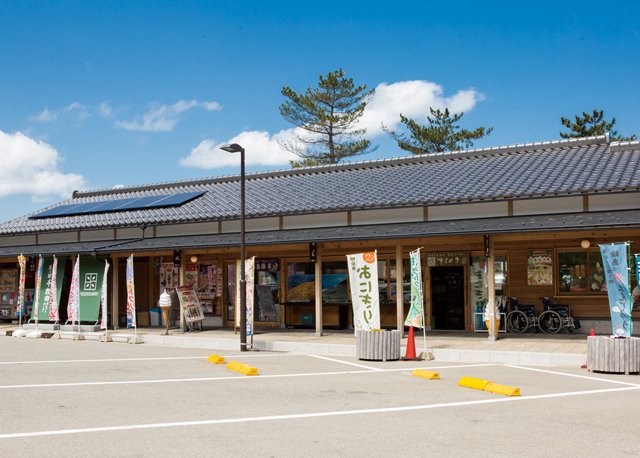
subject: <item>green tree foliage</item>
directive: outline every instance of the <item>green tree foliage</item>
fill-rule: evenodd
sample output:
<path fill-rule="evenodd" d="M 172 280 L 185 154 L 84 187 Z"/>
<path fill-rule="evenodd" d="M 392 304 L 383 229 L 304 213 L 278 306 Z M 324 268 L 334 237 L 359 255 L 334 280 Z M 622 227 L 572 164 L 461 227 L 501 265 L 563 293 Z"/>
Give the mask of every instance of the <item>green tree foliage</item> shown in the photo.
<path fill-rule="evenodd" d="M 594 109 L 592 115 L 583 111 L 581 116 L 575 115 L 575 122 L 571 122 L 569 118 L 561 117 L 561 122 L 565 127 L 570 129 L 572 132 L 560 132 L 561 138 L 579 138 L 603 135 L 608 131 L 612 141 L 632 141 L 637 139 L 636 134 L 629 137 L 623 137 L 619 135 L 617 131 L 612 130 L 616 121 L 615 116 L 610 123 L 604 119 L 604 110 L 600 110 Z"/>
<path fill-rule="evenodd" d="M 392 138 L 396 141 L 401 148 L 414 154 L 426 154 L 450 151 L 458 151 L 464 148 L 469 148 L 473 146 L 473 141 L 490 134 L 494 128 L 479 127 L 472 131 L 462 129 L 456 123 L 460 120 L 464 113 L 450 115 L 449 110 L 445 108 L 444 112 L 430 108 L 432 117 L 427 117 L 429 124 L 424 127 L 413 120 L 400 114 L 401 121 L 409 131 L 409 137 L 404 133 L 398 133 L 390 130 L 383 124 L 382 129 Z"/>
<path fill-rule="evenodd" d="M 352 78 L 345 78 L 345 71 L 341 69 L 319 77 L 318 88 L 308 87 L 306 91 L 300 94 L 288 87 L 283 87 L 282 94 L 288 99 L 280 107 L 280 112 L 287 121 L 304 130 L 301 134 L 294 134 L 293 141 L 278 141 L 281 146 L 302 158 L 302 161 L 289 161 L 292 167 L 338 163 L 345 158 L 367 154 L 378 148 L 371 146 L 371 141 L 359 138 L 366 133 L 366 129 L 356 129 L 356 123 L 362 115 L 367 104 L 374 95 L 375 89 L 366 90 L 366 85 L 355 87 Z"/>

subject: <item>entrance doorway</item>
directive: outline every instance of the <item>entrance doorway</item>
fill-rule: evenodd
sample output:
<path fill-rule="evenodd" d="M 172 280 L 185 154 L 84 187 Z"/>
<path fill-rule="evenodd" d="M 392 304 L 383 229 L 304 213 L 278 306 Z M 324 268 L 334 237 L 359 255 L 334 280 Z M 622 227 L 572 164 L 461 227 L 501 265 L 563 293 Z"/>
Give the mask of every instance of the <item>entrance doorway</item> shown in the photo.
<path fill-rule="evenodd" d="M 465 330 L 464 303 L 464 267 L 431 267 L 431 276 L 432 312 L 434 319 L 434 329 L 459 330 Z"/>

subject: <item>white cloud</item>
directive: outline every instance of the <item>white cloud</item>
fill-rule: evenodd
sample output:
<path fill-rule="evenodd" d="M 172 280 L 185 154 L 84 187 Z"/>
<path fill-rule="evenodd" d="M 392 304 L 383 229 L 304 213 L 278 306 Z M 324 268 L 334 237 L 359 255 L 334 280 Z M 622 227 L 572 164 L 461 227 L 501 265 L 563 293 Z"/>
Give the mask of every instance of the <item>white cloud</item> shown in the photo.
<path fill-rule="evenodd" d="M 28 119 L 32 121 L 49 122 L 68 116 L 75 120 L 82 120 L 92 115 L 87 111 L 87 107 L 77 102 L 74 102 L 68 106 L 50 112 L 47 106 L 40 114 L 30 116 Z"/>
<path fill-rule="evenodd" d="M 57 150 L 48 144 L 28 137 L 21 133 L 9 134 L 0 131 L 0 153 L 3 159 L 2 167 L 0 167 L 0 197 L 18 194 L 29 194 L 34 202 L 41 202 L 54 195 L 64 198 L 69 198 L 74 190 L 86 188 L 87 183 L 81 175 L 71 173 L 67 174 L 62 173 L 58 168 L 61 159 Z"/>
<path fill-rule="evenodd" d="M 241 145 L 245 148 L 246 154 L 245 162 L 247 166 L 278 166 L 288 164 L 290 160 L 300 159 L 277 144 L 278 138 L 288 138 L 294 129 L 288 129 L 272 135 L 267 132 L 252 131 L 244 132 L 226 142 L 219 143 L 212 139 L 202 141 L 199 145 L 192 149 L 189 155 L 185 158 L 180 158 L 179 165 L 186 167 L 193 167 L 205 169 L 211 169 L 230 166 L 239 167 L 240 161 L 239 155 L 226 152 L 219 149 L 221 145 L 228 143 L 236 143 Z"/>
<path fill-rule="evenodd" d="M 107 118 L 111 118 L 113 115 L 113 111 L 110 105 L 110 101 L 106 101 L 101 103 L 98 107 L 98 112 L 102 117 Z"/>
<path fill-rule="evenodd" d="M 158 132 L 167 131 L 171 131 L 180 119 L 180 114 L 194 107 L 202 107 L 208 111 L 217 110 L 221 110 L 222 107 L 216 102 L 199 102 L 195 100 L 187 101 L 181 100 L 170 106 L 156 104 L 140 118 L 129 122 L 123 121 L 117 121 L 116 125 L 128 130 L 149 131 Z"/>
<path fill-rule="evenodd" d="M 360 119 L 359 128 L 367 128 L 366 137 L 371 138 L 378 136 L 384 133 L 380 128 L 382 123 L 392 130 L 397 128 L 400 124 L 400 113 L 421 123 L 427 123 L 427 116 L 431 116 L 429 108 L 440 109 L 448 108 L 451 113 L 458 113 L 473 109 L 478 101 L 484 100 L 484 95 L 472 89 L 462 90 L 450 97 L 443 97 L 443 87 L 435 83 L 421 80 L 396 82 L 392 84 L 382 83 L 377 86 L 375 95 Z"/>

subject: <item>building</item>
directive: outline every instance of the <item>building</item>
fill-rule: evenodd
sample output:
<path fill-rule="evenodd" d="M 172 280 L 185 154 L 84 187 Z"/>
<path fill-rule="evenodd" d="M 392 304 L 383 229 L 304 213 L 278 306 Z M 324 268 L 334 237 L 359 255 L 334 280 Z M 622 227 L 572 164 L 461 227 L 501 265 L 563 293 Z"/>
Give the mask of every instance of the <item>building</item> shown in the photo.
<path fill-rule="evenodd" d="M 581 319 L 584 328 L 610 329 L 610 315 L 598 244 L 625 241 L 640 242 L 640 142 L 611 142 L 607 136 L 546 142 L 248 174 L 246 178 L 247 257 L 256 256 L 256 326 L 327 328 L 347 328 L 352 322 L 347 283 L 346 254 L 377 250 L 382 327 L 403 327 L 406 294 L 397 294 L 399 275 L 405 292 L 408 286 L 408 253 L 419 247 L 423 254 L 423 281 L 428 329 L 458 329 L 471 331 L 478 327 L 477 306 L 488 297 L 486 249 L 494 260 L 496 300 L 514 296 L 543 310 L 539 298 L 549 296 L 553 302 L 570 305 L 572 315 Z M 134 253 L 137 309 L 142 315 L 156 304 L 161 290 L 176 280 L 182 284 L 198 281 L 199 293 L 206 309 L 206 324 L 233 327 L 240 240 L 240 176 L 221 177 L 75 193 L 71 199 L 0 225 L 0 276 L 12 277 L 18 254 L 65 257 L 60 302 L 64 307 L 72 265 L 71 258 L 79 254 L 83 260 L 104 257 L 112 260 L 108 320 L 117 328 L 126 316 L 125 259 Z M 11 317 L 11 304 L 0 301 L 0 312 Z M 172 270 L 175 254 L 180 254 L 180 266 Z M 310 261 L 310 247 L 315 248 L 316 263 Z M 7 281 L 7 294 L 16 281 Z M 631 283 L 638 285 L 634 269 Z M 322 287 L 314 281 L 322 275 Z"/>

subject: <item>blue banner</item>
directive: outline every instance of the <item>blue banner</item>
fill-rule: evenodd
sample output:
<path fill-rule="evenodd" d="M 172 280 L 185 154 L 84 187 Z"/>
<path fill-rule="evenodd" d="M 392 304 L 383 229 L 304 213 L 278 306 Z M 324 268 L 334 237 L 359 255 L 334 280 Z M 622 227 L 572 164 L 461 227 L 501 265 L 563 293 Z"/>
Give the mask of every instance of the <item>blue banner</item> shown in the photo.
<path fill-rule="evenodd" d="M 631 337 L 631 309 L 632 305 L 629 284 L 629 277 L 627 249 L 628 245 L 625 243 L 620 244 L 600 245 L 600 248 L 605 269 L 612 324 L 613 335 Z"/>

